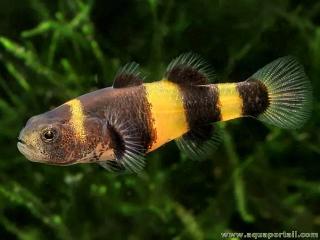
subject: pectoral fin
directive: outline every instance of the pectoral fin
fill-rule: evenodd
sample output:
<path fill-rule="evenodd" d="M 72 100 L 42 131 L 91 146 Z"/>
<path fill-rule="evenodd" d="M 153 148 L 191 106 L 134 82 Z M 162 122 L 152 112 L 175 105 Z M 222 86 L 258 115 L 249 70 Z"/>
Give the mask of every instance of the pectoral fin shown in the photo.
<path fill-rule="evenodd" d="M 136 132 L 134 131 L 129 131 L 118 126 L 117 127 L 108 123 L 105 128 L 110 138 L 111 142 L 111 146 L 113 150 L 115 155 L 115 159 L 104 161 L 97 163 L 106 169 L 113 172 L 122 173 L 128 172 L 129 173 L 138 173 L 142 171 L 145 165 L 145 160 L 144 155 L 145 151 L 144 147 L 139 144 L 139 137 L 130 135 L 128 132 Z"/>

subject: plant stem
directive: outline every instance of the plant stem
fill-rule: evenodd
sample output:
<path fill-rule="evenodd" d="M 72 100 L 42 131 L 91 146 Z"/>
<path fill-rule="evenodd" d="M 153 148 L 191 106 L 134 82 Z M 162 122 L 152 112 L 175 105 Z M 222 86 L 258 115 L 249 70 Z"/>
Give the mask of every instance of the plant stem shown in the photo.
<path fill-rule="evenodd" d="M 239 158 L 237 152 L 236 152 L 234 143 L 224 123 L 221 126 L 223 131 L 222 132 L 223 137 L 224 141 L 224 145 L 226 150 L 227 155 L 233 167 L 233 183 L 235 200 L 236 200 L 237 209 L 241 217 L 244 221 L 249 223 L 254 221 L 254 216 L 249 213 L 246 204 L 245 193 L 245 189 L 244 182 L 242 176 L 241 171 L 237 170 L 240 168 Z"/>

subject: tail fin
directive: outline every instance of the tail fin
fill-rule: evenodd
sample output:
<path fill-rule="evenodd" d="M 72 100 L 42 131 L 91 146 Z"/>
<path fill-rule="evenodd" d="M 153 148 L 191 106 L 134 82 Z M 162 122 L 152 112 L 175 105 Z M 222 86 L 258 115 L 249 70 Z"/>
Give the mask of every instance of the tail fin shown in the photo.
<path fill-rule="evenodd" d="M 302 65 L 293 57 L 289 56 L 285 57 L 282 57 L 270 63 L 261 69 L 252 76 L 251 79 L 259 80 L 264 84 L 267 89 L 269 102 L 269 107 L 262 113 L 257 118 L 263 122 L 287 129 L 295 129 L 301 127 L 306 121 L 310 115 L 312 102 L 312 92 L 311 85 L 305 73 Z"/>

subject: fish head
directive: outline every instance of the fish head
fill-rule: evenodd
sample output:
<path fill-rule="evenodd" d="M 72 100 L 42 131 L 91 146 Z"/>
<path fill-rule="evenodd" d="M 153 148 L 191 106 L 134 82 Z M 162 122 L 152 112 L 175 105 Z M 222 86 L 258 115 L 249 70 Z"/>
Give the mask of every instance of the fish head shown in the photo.
<path fill-rule="evenodd" d="M 67 103 L 61 106 L 44 114 L 35 116 L 29 119 L 24 127 L 19 134 L 17 146 L 19 150 L 27 159 L 31 161 L 55 165 L 68 165 L 78 163 L 82 163 L 95 161 L 101 152 L 105 153 L 105 157 L 113 158 L 113 151 L 108 151 L 108 143 L 104 141 L 102 133 L 102 124 L 95 119 L 80 115 L 74 115 L 71 108 Z"/>

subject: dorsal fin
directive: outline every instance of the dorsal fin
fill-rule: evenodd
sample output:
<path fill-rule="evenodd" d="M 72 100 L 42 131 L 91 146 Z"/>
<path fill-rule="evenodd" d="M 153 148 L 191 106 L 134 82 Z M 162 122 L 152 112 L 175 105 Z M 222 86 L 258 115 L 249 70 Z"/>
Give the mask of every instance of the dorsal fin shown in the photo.
<path fill-rule="evenodd" d="M 139 64 L 135 63 L 136 62 L 132 62 L 124 65 L 117 73 L 113 83 L 113 88 L 122 88 L 136 86 L 141 85 L 143 82 L 143 77 L 141 77 L 141 74 L 138 68 L 139 68 Z"/>
<path fill-rule="evenodd" d="M 178 84 L 185 85 L 204 85 L 209 83 L 213 79 L 214 75 L 212 70 L 210 70 L 210 66 L 198 55 L 193 53 L 186 53 L 181 55 L 176 58 L 168 65 L 165 76 L 167 80 Z"/>

